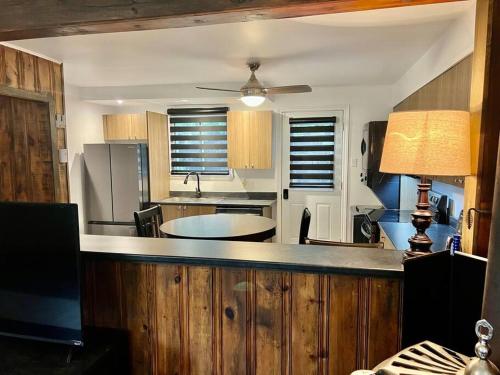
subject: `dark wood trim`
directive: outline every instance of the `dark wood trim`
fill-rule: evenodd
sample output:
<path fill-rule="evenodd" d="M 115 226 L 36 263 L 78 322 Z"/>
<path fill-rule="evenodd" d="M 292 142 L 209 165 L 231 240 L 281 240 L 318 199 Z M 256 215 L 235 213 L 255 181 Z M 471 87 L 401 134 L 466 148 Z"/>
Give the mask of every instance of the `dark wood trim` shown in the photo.
<path fill-rule="evenodd" d="M 498 108 L 500 96 L 500 3 L 496 0 L 479 0 L 483 6 L 482 11 L 483 20 L 487 22 L 487 35 L 484 41 L 486 47 L 485 51 L 486 61 L 484 75 L 484 86 L 482 106 L 482 113 L 478 116 L 481 123 L 481 138 L 480 147 L 482 159 L 479 163 L 477 204 L 481 208 L 491 210 L 492 215 L 480 217 L 476 234 L 475 241 L 479 247 L 488 245 L 488 261 L 483 309 L 483 315 L 497 330 L 500 325 L 500 224 L 500 154 L 497 155 L 496 164 L 492 163 L 498 150 L 500 119 L 500 112 Z M 491 342 L 492 354 L 491 359 L 500 367 L 500 335 L 495 334 Z"/>
<path fill-rule="evenodd" d="M 487 256 L 491 222 L 491 213 L 494 195 L 494 182 L 500 130 L 500 113 L 497 108 L 500 100 L 500 40 L 500 3 L 495 0 L 478 0 L 476 9 L 475 36 L 475 46 L 473 58 L 470 104 L 471 118 L 471 150 L 472 160 L 471 164 L 472 176 L 465 177 L 464 214 L 470 208 L 475 208 L 481 210 L 482 214 L 474 215 L 473 227 L 469 230 L 464 225 L 463 238 L 463 244 L 465 249 L 474 254 L 485 257 Z"/>
<path fill-rule="evenodd" d="M 499 1 L 491 0 L 489 4 L 489 27 L 487 41 L 487 57 L 485 67 L 483 99 L 480 136 L 477 192 L 476 199 L 476 208 L 491 213 L 493 204 L 495 179 L 497 164 L 497 155 L 499 146 L 500 124 L 500 113 L 497 106 L 500 101 L 500 49 L 500 5 Z M 477 227 L 474 239 L 475 255 L 487 257 L 491 223 L 491 214 L 476 215 Z"/>
<path fill-rule="evenodd" d="M 112 2 L 101 0 L 95 0 L 91 2 L 75 1 L 30 1 L 14 0 L 2 5 L 2 11 L 0 15 L 0 41 L 82 34 L 173 28 L 269 19 L 275 19 L 395 7 L 456 1 L 462 0 L 294 0 L 206 0 L 202 1 L 192 0 L 173 0 L 167 2 L 163 0 L 141 1 L 116 0 Z"/>

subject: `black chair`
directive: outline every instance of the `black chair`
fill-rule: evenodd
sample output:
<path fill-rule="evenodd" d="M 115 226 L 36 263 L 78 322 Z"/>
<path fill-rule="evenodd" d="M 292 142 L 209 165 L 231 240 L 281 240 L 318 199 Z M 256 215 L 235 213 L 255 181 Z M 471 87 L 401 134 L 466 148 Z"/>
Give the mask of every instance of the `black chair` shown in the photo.
<path fill-rule="evenodd" d="M 157 238 L 161 237 L 160 226 L 163 222 L 163 219 L 161 207 L 159 205 L 140 211 L 134 213 L 135 221 L 138 237 L 153 237 Z"/>
<path fill-rule="evenodd" d="M 300 227 L 299 242 L 299 244 L 306 244 L 307 242 L 308 235 L 310 224 L 311 218 L 311 214 L 307 207 L 305 208 L 302 215 Z"/>

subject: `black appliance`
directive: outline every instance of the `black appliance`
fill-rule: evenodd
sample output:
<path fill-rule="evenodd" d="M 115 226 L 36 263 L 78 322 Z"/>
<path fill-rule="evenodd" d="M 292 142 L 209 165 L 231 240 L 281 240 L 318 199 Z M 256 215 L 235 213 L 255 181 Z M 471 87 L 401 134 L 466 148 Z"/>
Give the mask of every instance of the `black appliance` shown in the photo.
<path fill-rule="evenodd" d="M 263 207 L 249 206 L 216 206 L 216 214 L 238 214 L 258 216 L 263 216 Z"/>
<path fill-rule="evenodd" d="M 366 206 L 355 206 L 351 209 L 353 218 L 353 242 L 362 243 L 375 243 L 380 242 L 380 233 L 379 222 L 396 222 L 411 223 L 413 210 L 408 210 L 388 209 L 380 207 Z M 433 213 L 433 222 L 441 224 L 449 224 L 449 208 L 447 196 L 433 191 L 429 191 L 429 197 L 430 209 Z"/>
<path fill-rule="evenodd" d="M 387 126 L 387 121 L 373 121 L 366 124 L 363 133 L 363 140 L 361 144 L 362 162 L 363 172 L 361 175 L 361 179 L 375 194 L 386 208 L 391 209 L 399 209 L 400 205 L 400 175 L 387 174 L 379 171 Z"/>
<path fill-rule="evenodd" d="M 20 203 L 1 202 L 0 209 L 0 335 L 29 338 L 37 340 L 56 342 L 77 346 L 83 345 L 82 337 L 80 271 L 80 259 L 78 213 L 77 204 Z"/>
<path fill-rule="evenodd" d="M 383 207 L 367 206 L 358 206 L 360 205 L 351 207 L 351 212 L 353 220 L 352 231 L 352 239 L 354 243 L 368 243 L 375 242 L 372 239 L 372 222 L 368 219 L 368 214 L 377 210 L 383 209 Z"/>

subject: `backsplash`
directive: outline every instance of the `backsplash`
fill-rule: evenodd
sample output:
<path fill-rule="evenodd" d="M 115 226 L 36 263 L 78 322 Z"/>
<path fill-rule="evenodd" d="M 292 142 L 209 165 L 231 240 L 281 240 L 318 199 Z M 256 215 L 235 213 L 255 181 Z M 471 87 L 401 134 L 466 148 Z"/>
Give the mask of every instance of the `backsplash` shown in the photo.
<path fill-rule="evenodd" d="M 438 193 L 443 194 L 448 196 L 450 208 L 450 216 L 458 220 L 460 212 L 463 208 L 464 200 L 464 190 L 461 188 L 435 181 L 432 181 L 432 190 Z M 401 176 L 400 207 L 401 210 L 414 210 L 417 202 L 417 186 L 419 179 L 407 176 Z"/>

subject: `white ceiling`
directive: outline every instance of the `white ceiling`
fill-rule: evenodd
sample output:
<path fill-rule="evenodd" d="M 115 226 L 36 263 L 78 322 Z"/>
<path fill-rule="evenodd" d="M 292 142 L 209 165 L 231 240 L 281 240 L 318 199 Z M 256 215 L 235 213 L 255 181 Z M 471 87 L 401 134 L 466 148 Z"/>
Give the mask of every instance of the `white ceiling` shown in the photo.
<path fill-rule="evenodd" d="M 425 52 L 453 20 L 470 10 L 473 5 L 471 1 L 457 2 L 351 13 L 347 13 L 280 20 L 274 20 L 173 29 L 75 36 L 18 41 L 12 44 L 62 62 L 65 67 L 65 81 L 70 84 L 85 87 L 156 85 L 190 85 L 226 82 L 234 87 L 240 87 L 249 76 L 245 63 L 250 58 L 261 59 L 262 65 L 256 76 L 268 85 L 309 84 L 313 86 L 372 84 L 393 84 Z"/>

